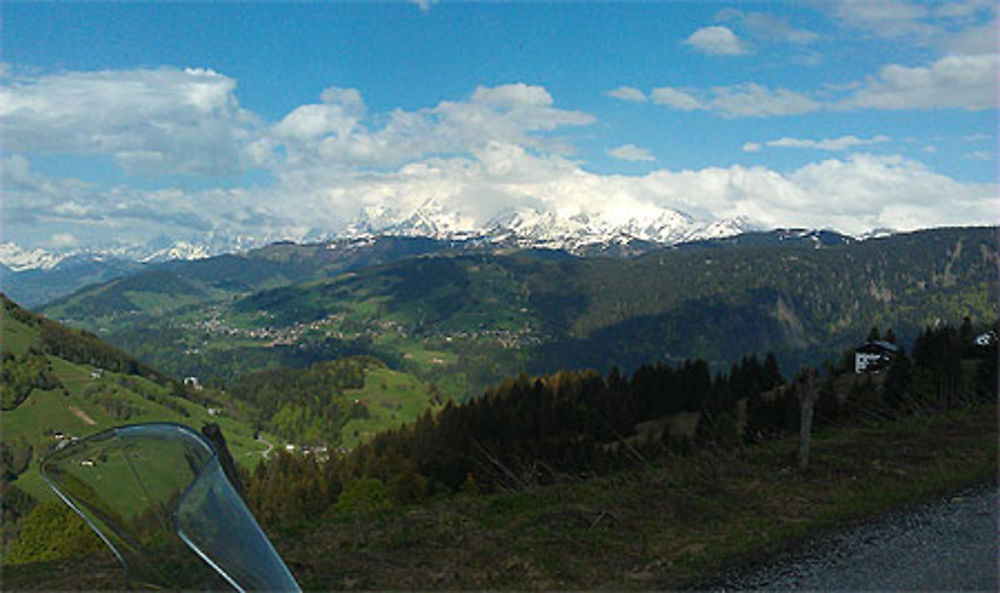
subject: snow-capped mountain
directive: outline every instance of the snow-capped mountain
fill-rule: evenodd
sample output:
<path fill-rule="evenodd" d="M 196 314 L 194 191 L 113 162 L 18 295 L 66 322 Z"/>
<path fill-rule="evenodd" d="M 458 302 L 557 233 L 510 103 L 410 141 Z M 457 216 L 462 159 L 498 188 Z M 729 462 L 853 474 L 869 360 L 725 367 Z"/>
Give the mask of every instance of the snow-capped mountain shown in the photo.
<path fill-rule="evenodd" d="M 522 247 L 541 247 L 567 250 L 573 252 L 581 251 L 594 246 L 624 246 L 637 241 L 670 244 L 684 239 L 689 234 L 694 223 L 687 215 L 669 210 L 660 211 L 650 215 L 621 217 L 617 222 L 600 215 L 581 213 L 563 217 L 553 212 L 543 212 L 533 209 L 526 208 L 507 212 L 491 220 L 486 226 L 485 234 L 493 243 L 512 243 Z"/>
<path fill-rule="evenodd" d="M 258 238 L 243 236 L 232 237 L 211 233 L 198 241 L 176 241 L 165 235 L 155 237 L 146 243 L 138 245 L 113 244 L 83 249 L 78 248 L 59 251 L 49 251 L 39 248 L 28 250 L 10 242 L 0 244 L 0 263 L 15 273 L 33 270 L 49 271 L 55 268 L 82 263 L 100 262 L 105 259 L 110 259 L 143 263 L 156 263 L 173 260 L 189 260 L 205 258 L 225 253 L 233 253 L 265 245 L 279 239 L 270 237 Z"/>
<path fill-rule="evenodd" d="M 476 237 L 477 233 L 473 221 L 445 208 L 435 201 L 431 200 L 409 213 L 404 213 L 385 206 L 369 206 L 362 209 L 356 220 L 335 238 L 352 238 L 377 235 L 390 236 L 423 237 L 446 239 L 466 239 Z"/>
<path fill-rule="evenodd" d="M 196 245 L 184 241 L 180 241 L 163 248 L 141 256 L 136 260 L 145 263 L 165 261 L 178 259 L 187 260 L 203 259 L 214 255 L 206 245 Z"/>
<path fill-rule="evenodd" d="M 627 246 L 636 242 L 669 245 L 696 239 L 724 237 L 754 229 L 745 218 L 699 221 L 685 213 L 665 208 L 645 208 L 632 212 L 618 210 L 563 213 L 526 207 L 505 210 L 478 226 L 473 218 L 446 209 L 434 201 L 429 201 L 411 212 L 406 213 L 385 207 L 367 207 L 361 210 L 357 218 L 339 237 L 392 236 L 425 237 L 448 240 L 479 240 L 499 245 L 515 245 L 522 248 L 563 249 L 572 252 L 592 251 L 596 248 Z"/>
<path fill-rule="evenodd" d="M 28 250 L 11 243 L 0 244 L 0 263 L 15 272 L 33 269 L 49 270 L 69 257 L 110 257 L 142 263 L 200 259 L 222 254 L 244 251 L 282 240 L 298 242 L 335 242 L 345 239 L 366 239 L 382 236 L 415 237 L 455 241 L 466 241 L 499 247 L 560 249 L 579 254 L 606 253 L 628 254 L 658 246 L 668 246 L 695 241 L 723 239 L 761 230 L 745 217 L 699 219 L 678 210 L 645 206 L 630 211 L 615 208 L 582 210 L 563 212 L 526 207 L 508 209 L 481 223 L 471 215 L 446 208 L 433 199 L 410 211 L 404 211 L 382 206 L 362 207 L 355 219 L 341 230 L 313 229 L 293 235 L 268 234 L 259 236 L 243 235 L 235 236 L 213 231 L 200 237 L 176 240 L 166 235 L 155 236 L 143 245 L 115 244 L 92 249 L 55 252 L 38 249 Z M 879 236 L 886 231 L 879 229 L 872 236 Z"/>
<path fill-rule="evenodd" d="M 471 217 L 450 212 L 435 202 L 430 201 L 410 213 L 402 213 L 386 207 L 368 207 L 361 210 L 357 218 L 339 237 L 394 236 L 425 237 L 448 240 L 479 240 L 498 245 L 513 245 L 523 248 L 561 249 L 577 253 L 588 252 L 596 249 L 628 246 L 635 243 L 670 245 L 691 240 L 717 238 L 739 234 L 755 228 L 745 217 L 707 221 L 699 221 L 685 213 L 665 208 L 646 208 L 633 212 L 613 210 L 563 214 L 553 211 L 525 207 L 505 210 L 478 227 Z"/>
<path fill-rule="evenodd" d="M 713 222 L 695 232 L 686 240 L 703 240 L 716 239 L 734 236 L 747 232 L 755 230 L 759 230 L 744 216 L 737 216 L 735 217 L 720 219 Z"/>
<path fill-rule="evenodd" d="M 76 252 L 54 253 L 40 249 L 26 250 L 13 243 L 0 243 L 0 262 L 12 271 L 19 272 L 34 269 L 48 270 L 53 268 L 67 257 Z"/>

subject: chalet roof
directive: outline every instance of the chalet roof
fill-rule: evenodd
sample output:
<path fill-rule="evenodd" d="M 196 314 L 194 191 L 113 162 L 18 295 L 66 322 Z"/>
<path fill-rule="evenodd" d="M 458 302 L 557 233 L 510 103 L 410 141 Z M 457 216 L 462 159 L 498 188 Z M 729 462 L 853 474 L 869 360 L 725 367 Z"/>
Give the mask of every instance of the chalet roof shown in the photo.
<path fill-rule="evenodd" d="M 900 351 L 900 347 L 893 343 L 882 340 L 877 340 L 875 341 L 869 341 L 857 347 L 855 351 L 862 352 L 884 352 L 897 353 Z"/>

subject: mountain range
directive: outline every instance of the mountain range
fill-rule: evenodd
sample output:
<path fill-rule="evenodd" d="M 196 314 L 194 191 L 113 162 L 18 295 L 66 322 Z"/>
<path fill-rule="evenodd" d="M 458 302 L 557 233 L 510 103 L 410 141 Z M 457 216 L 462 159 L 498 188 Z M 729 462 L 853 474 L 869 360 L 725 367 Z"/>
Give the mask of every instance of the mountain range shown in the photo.
<path fill-rule="evenodd" d="M 978 323 L 990 323 L 996 315 L 996 228 L 954 228 L 923 231 L 861 241 L 826 231 L 790 230 L 751 233 L 646 250 L 632 257 L 578 256 L 565 251 L 496 246 L 475 240 L 451 241 L 397 237 L 360 238 L 305 245 L 281 243 L 239 254 L 157 264 L 126 276 L 86 287 L 39 309 L 52 318 L 95 331 L 118 346 L 175 375 L 214 376 L 225 382 L 257 368 L 300 366 L 350 355 L 372 355 L 460 399 L 503 377 L 523 372 L 545 373 L 562 368 L 628 369 L 649 361 L 702 357 L 722 369 L 746 353 L 773 351 L 788 368 L 815 363 L 861 341 L 873 325 L 893 328 L 901 340 L 912 339 L 925 325 L 971 318 Z"/>
<path fill-rule="evenodd" d="M 59 250 L 27 249 L 10 242 L 0 243 L 0 263 L 7 268 L 6 274 L 35 270 L 52 270 L 65 261 L 114 259 L 145 263 L 154 263 L 179 259 L 190 260 L 261 247 L 281 239 L 311 243 L 384 236 L 425 238 L 446 241 L 472 241 L 502 246 L 557 249 L 579 254 L 631 246 L 668 246 L 684 242 L 731 236 L 756 230 L 745 218 L 739 217 L 707 221 L 699 221 L 687 214 L 671 209 L 651 209 L 632 212 L 579 212 L 567 214 L 528 208 L 506 210 L 480 225 L 430 200 L 412 211 L 404 212 L 385 207 L 368 207 L 361 209 L 356 219 L 339 232 L 314 229 L 295 237 L 271 237 L 229 236 L 221 232 L 212 232 L 201 237 L 176 240 L 162 234 L 141 245 L 114 245 L 89 248 L 68 248 Z"/>
<path fill-rule="evenodd" d="M 333 250 L 345 245 L 356 247 L 381 238 L 413 239 L 433 243 L 436 249 L 451 248 L 489 250 L 529 249 L 557 250 L 580 256 L 594 255 L 633 256 L 663 247 L 716 244 L 718 239 L 733 239 L 724 244 L 739 244 L 742 236 L 766 237 L 769 233 L 755 229 L 743 218 L 721 219 L 704 224 L 681 212 L 666 209 L 609 215 L 577 213 L 569 216 L 527 208 L 506 211 L 478 227 L 431 201 L 411 212 L 403 213 L 386 208 L 372 207 L 363 209 L 356 220 L 338 234 L 313 229 L 292 243 L 322 244 Z M 37 306 L 69 294 L 89 284 L 102 282 L 166 262 L 193 261 L 217 256 L 242 254 L 274 243 L 285 244 L 290 242 L 242 236 L 229 237 L 221 233 L 209 233 L 199 240 L 176 241 L 165 235 L 154 237 L 144 245 L 114 245 L 110 247 L 53 251 L 23 248 L 10 242 L 0 244 L 0 281 L 8 295 L 27 306 Z M 855 239 L 832 231 L 814 231 L 802 229 L 775 230 L 773 236 L 786 240 L 798 236 L 822 237 L 823 242 L 835 236 L 835 242 L 846 242 Z"/>

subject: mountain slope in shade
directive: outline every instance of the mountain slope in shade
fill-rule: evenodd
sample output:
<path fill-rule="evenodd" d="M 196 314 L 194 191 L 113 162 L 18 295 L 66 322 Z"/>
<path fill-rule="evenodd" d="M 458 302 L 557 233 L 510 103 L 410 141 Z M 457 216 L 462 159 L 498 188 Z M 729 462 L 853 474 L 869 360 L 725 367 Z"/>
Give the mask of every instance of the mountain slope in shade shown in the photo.
<path fill-rule="evenodd" d="M 418 255 L 468 248 L 465 244 L 453 246 L 449 242 L 423 238 L 397 237 L 361 237 L 306 245 L 284 242 L 238 254 L 227 254 L 195 260 L 177 260 L 143 267 L 133 274 L 84 287 L 47 303 L 42 310 L 52 317 L 96 330 L 103 318 L 133 317 L 138 314 L 162 315 L 183 307 L 231 301 L 234 296 L 241 296 L 265 289 L 333 277 L 346 272 Z"/>
<path fill-rule="evenodd" d="M 479 361 L 486 367 L 499 365 L 500 355 L 521 359 L 506 374 L 586 367 L 605 369 L 614 364 L 626 369 L 651 360 L 680 360 L 699 357 L 724 365 L 749 352 L 775 351 L 791 367 L 857 344 L 873 325 L 892 327 L 901 339 L 911 339 L 926 325 L 941 321 L 957 323 L 967 315 L 980 324 L 995 318 L 995 229 L 940 229 L 857 243 L 834 233 L 793 230 L 743 235 L 740 241 L 714 240 L 654 251 L 630 259 L 564 257 L 544 258 L 536 251 L 423 258 L 400 261 L 332 279 L 260 292 L 233 303 L 232 314 L 256 316 L 260 323 L 291 328 L 313 325 L 336 335 L 366 330 L 381 357 L 389 361 L 425 344 L 457 355 L 456 369 L 471 375 L 483 369 L 461 366 L 473 356 L 466 339 L 496 353 Z M 399 353 L 388 336 L 405 335 Z M 309 352 L 309 338 L 303 334 L 298 343 Z M 391 332 L 378 328 L 389 321 Z"/>
<path fill-rule="evenodd" d="M 54 266 L 33 268 L 16 271 L 0 264 L 0 283 L 5 291 L 11 298 L 27 307 L 34 307 L 59 298 L 91 284 L 100 283 L 137 272 L 143 269 L 144 265 L 131 260 L 90 254 L 78 254 L 63 258 Z"/>

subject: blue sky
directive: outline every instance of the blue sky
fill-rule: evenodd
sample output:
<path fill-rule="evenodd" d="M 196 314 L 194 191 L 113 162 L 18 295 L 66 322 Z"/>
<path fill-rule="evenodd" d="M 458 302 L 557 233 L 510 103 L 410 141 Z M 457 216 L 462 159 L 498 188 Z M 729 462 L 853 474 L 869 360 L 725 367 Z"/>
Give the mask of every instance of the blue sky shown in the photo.
<path fill-rule="evenodd" d="M 160 233 L 181 241 L 207 235 L 266 240 L 340 231 L 365 210 L 388 208 L 401 214 L 431 201 L 454 213 L 456 228 L 478 227 L 503 210 L 526 208 L 642 219 L 668 208 L 708 221 L 741 216 L 757 226 L 821 226 L 857 233 L 875 228 L 994 223 L 997 173 L 996 6 L 980 0 L 925 3 L 886 0 L 880 2 L 690 3 L 325 3 L 4 4 L 0 123 L 3 145 L 3 240 L 29 247 L 70 248 L 139 242 Z"/>

